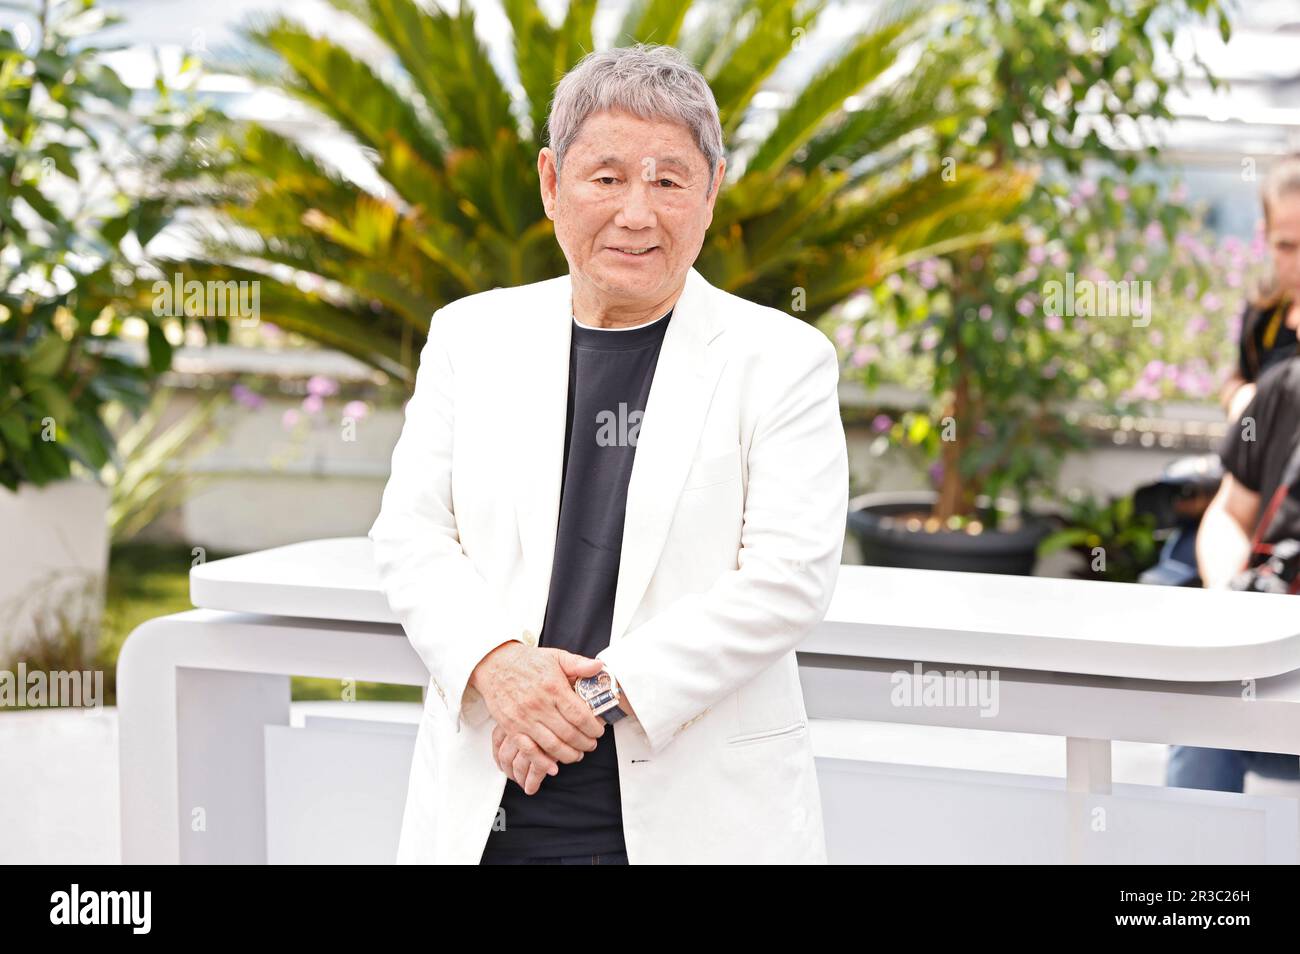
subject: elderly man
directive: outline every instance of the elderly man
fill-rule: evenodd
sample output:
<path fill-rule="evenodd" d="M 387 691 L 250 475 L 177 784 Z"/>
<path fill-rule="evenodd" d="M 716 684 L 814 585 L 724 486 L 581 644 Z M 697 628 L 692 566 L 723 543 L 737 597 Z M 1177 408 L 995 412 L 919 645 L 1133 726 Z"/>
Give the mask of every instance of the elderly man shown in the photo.
<path fill-rule="evenodd" d="M 370 532 L 383 590 L 431 675 L 411 772 L 397 861 L 541 863 L 825 862 L 819 793 L 794 648 L 826 612 L 840 563 L 847 506 L 847 456 L 838 403 L 836 353 L 827 339 L 804 321 L 715 289 L 694 268 L 726 169 L 717 106 L 705 79 L 672 47 L 639 46 L 589 54 L 556 89 L 538 165 L 544 204 L 570 269 L 562 278 L 467 296 L 434 314 L 379 515 Z"/>

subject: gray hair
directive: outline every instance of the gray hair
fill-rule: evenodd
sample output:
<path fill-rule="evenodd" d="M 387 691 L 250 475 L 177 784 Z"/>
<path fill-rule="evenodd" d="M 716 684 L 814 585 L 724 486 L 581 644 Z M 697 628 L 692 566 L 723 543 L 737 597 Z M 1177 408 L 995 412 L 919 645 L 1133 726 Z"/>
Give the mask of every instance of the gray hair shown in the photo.
<path fill-rule="evenodd" d="M 713 187 L 717 164 L 723 156 L 723 138 L 716 100 L 704 76 L 673 46 L 641 44 L 589 53 L 561 79 L 554 94 L 547 122 L 548 143 L 555 153 L 557 172 L 562 166 L 565 154 L 577 137 L 583 123 L 590 115 L 605 110 L 623 110 L 648 120 L 666 119 L 687 126 L 709 167 L 709 192 Z"/>

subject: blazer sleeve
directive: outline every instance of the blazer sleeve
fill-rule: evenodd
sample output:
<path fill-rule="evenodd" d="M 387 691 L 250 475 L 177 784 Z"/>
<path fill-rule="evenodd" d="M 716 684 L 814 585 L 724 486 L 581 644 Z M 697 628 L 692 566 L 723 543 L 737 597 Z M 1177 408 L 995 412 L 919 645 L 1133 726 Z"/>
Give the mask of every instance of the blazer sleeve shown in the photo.
<path fill-rule="evenodd" d="M 449 346 L 450 338 L 446 309 L 440 309 L 431 319 L 428 337 L 420 356 L 414 391 L 406 406 L 404 424 L 392 455 L 391 473 L 383 494 L 380 512 L 369 531 L 381 588 L 408 638 L 429 671 L 433 690 L 440 696 L 459 732 L 462 718 L 475 727 L 489 717 L 481 695 L 467 683 L 474 668 L 492 649 L 519 637 L 520 631 L 503 613 L 501 601 L 461 549 L 451 495 L 455 401 L 455 375 Z"/>
<path fill-rule="evenodd" d="M 779 396 L 757 419 L 748 455 L 749 473 L 737 569 L 724 572 L 708 590 L 679 599 L 598 653 L 630 700 L 652 752 L 662 750 L 687 723 L 789 653 L 826 614 L 842 560 L 848 501 L 847 451 L 838 398 L 839 363 L 833 345 L 824 338 L 785 363 L 782 376 L 762 390 Z"/>

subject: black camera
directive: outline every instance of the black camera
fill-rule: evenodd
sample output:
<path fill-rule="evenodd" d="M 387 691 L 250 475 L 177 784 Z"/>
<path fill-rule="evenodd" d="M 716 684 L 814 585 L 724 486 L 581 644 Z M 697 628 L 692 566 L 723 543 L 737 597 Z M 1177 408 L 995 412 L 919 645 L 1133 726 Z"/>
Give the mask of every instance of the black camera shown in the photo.
<path fill-rule="evenodd" d="M 1297 588 L 1296 581 L 1300 571 L 1300 541 L 1293 539 L 1285 539 L 1276 543 L 1265 561 L 1259 565 L 1240 572 L 1230 583 L 1230 588 L 1237 591 L 1288 594 L 1294 593 Z"/>

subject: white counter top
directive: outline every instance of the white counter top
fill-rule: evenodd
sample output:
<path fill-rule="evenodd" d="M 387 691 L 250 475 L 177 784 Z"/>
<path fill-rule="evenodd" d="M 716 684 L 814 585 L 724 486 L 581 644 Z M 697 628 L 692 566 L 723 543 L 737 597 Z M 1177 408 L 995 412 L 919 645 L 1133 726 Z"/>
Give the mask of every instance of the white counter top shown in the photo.
<path fill-rule="evenodd" d="M 860 658 L 878 658 L 1160 680 L 1217 682 L 1267 677 L 1300 669 L 1300 604 L 1294 597 L 1090 581 L 843 565 L 826 619 L 799 647 L 800 652 Z M 191 597 L 196 607 L 257 614 L 397 624 L 379 587 L 367 537 L 309 541 L 208 563 L 191 569 Z"/>

